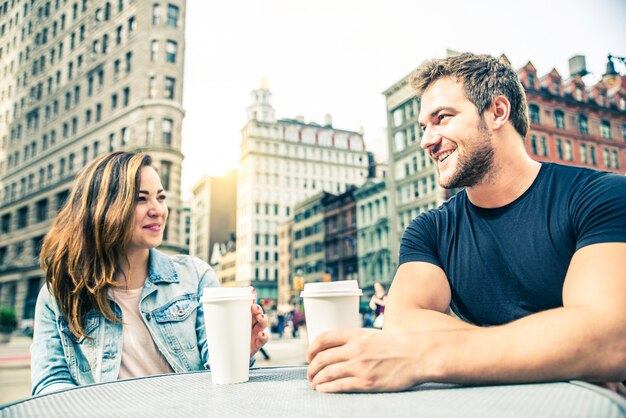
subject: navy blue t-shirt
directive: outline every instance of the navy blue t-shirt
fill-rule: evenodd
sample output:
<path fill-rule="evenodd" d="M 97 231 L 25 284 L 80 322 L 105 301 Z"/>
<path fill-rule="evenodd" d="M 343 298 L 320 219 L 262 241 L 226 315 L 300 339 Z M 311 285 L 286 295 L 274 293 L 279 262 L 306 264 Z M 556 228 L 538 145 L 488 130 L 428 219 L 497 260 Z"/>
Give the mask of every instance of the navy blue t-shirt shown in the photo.
<path fill-rule="evenodd" d="M 400 249 L 400 264 L 417 261 L 429 262 L 442 268 L 447 276 L 452 292 L 451 308 L 463 320 L 478 325 L 499 325 L 541 311 L 562 306 L 562 289 L 567 270 L 574 252 L 587 245 L 604 242 L 626 242 L 626 176 L 589 169 L 543 162 L 537 177 L 529 189 L 515 201 L 503 207 L 490 209 L 480 208 L 470 202 L 464 189 L 437 209 L 421 214 L 410 223 L 403 236 Z"/>

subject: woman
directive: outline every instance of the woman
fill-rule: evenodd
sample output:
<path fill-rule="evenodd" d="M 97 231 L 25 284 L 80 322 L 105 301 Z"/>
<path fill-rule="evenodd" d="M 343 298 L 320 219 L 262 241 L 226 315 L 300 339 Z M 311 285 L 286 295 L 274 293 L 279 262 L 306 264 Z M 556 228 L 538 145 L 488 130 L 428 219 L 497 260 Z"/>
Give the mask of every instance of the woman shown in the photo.
<path fill-rule="evenodd" d="M 373 324 L 374 328 L 382 328 L 383 324 L 384 317 L 384 313 L 386 302 L 387 294 L 384 285 L 379 282 L 375 282 L 374 287 L 375 291 L 371 299 L 369 304 L 370 308 L 375 312 L 376 318 Z"/>
<path fill-rule="evenodd" d="M 199 370 L 208 367 L 208 354 L 202 307 L 198 300 L 204 288 L 219 285 L 213 270 L 199 259 L 182 255 L 168 256 L 154 249 L 161 243 L 168 213 L 163 187 L 148 155 L 118 152 L 105 155 L 92 162 L 78 176 L 67 203 L 58 215 L 43 244 L 40 259 L 47 280 L 37 299 L 34 336 L 31 353 L 32 394 L 36 395 L 74 386 L 163 373 Z M 259 305 L 252 304 L 251 358 L 269 337 L 263 332 L 268 323 Z"/>

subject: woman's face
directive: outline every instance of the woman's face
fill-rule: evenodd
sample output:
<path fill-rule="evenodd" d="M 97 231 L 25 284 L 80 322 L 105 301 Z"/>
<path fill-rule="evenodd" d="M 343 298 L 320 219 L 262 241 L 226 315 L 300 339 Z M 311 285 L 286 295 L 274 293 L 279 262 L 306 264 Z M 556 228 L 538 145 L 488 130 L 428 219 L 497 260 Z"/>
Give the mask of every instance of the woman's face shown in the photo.
<path fill-rule="evenodd" d="M 132 237 L 129 247 L 129 251 L 134 250 L 146 250 L 157 247 L 162 242 L 164 230 L 168 214 L 168 210 L 162 185 L 159 176 L 152 167 L 146 166 L 140 170 L 140 185 L 137 197 Z"/>

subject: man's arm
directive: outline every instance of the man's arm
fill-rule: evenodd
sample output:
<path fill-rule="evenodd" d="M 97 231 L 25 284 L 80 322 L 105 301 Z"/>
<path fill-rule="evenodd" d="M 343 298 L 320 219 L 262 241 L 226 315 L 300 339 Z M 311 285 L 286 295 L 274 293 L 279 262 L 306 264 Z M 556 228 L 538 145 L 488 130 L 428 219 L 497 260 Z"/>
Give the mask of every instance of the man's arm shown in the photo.
<path fill-rule="evenodd" d="M 474 326 L 447 314 L 451 299 L 451 290 L 444 271 L 439 267 L 433 264 L 425 262 L 409 262 L 401 265 L 398 269 L 387 297 L 385 312 L 385 320 L 383 328 L 386 331 L 415 332 L 438 330 L 470 328 Z"/>
<path fill-rule="evenodd" d="M 336 331 L 322 334 L 310 347 L 307 356 L 310 363 L 308 373 L 312 386 L 321 391 L 381 391 L 402 389 L 427 381 L 473 384 L 534 382 L 578 379 L 596 382 L 623 380 L 626 376 L 626 271 L 623 267 L 626 259 L 626 243 L 605 243 L 587 246 L 577 251 L 571 261 L 563 288 L 563 307 L 534 314 L 505 325 L 483 328 L 455 329 L 410 333 L 387 330 L 380 332 L 369 330 Z M 390 369 L 397 374 L 392 378 L 388 377 Z"/>

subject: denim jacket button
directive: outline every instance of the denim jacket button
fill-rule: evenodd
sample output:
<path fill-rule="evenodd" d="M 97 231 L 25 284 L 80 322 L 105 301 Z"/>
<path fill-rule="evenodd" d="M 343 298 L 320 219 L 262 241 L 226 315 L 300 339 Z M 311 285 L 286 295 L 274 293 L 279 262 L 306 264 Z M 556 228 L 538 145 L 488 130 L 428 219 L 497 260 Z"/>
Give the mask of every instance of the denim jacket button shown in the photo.
<path fill-rule="evenodd" d="M 185 314 L 184 309 L 183 311 L 182 309 L 178 311 L 177 314 L 179 316 L 183 316 Z"/>
<path fill-rule="evenodd" d="M 146 314 L 146 318 L 149 322 L 151 319 L 151 314 L 149 313 Z"/>

